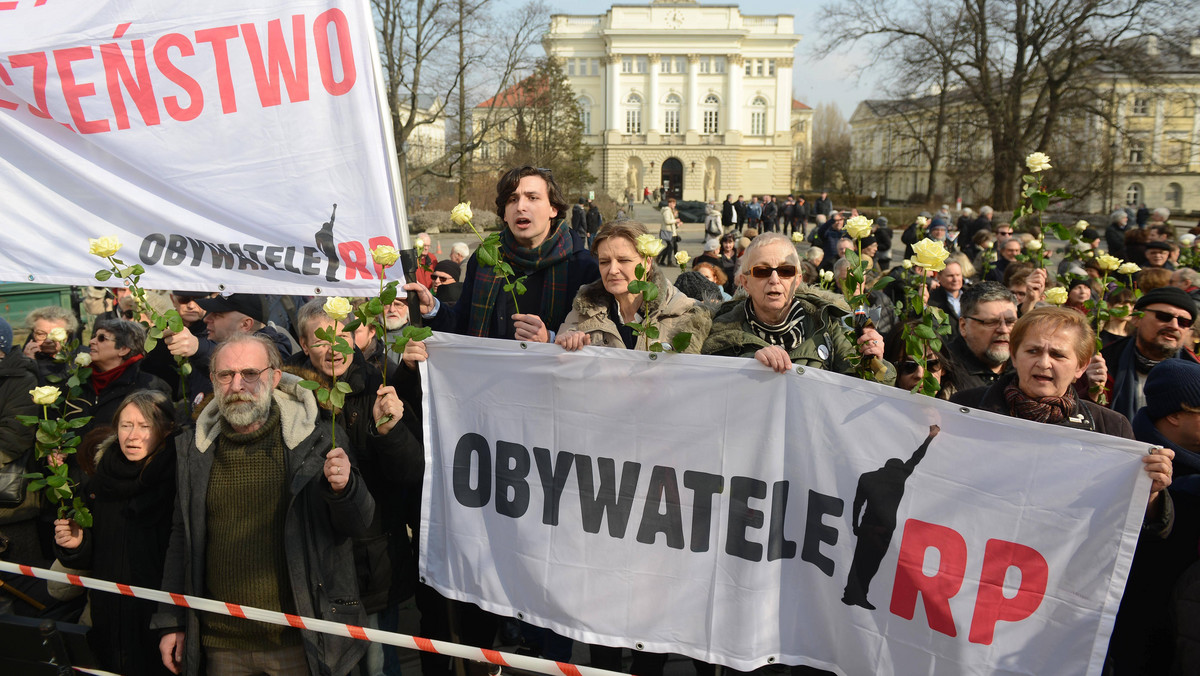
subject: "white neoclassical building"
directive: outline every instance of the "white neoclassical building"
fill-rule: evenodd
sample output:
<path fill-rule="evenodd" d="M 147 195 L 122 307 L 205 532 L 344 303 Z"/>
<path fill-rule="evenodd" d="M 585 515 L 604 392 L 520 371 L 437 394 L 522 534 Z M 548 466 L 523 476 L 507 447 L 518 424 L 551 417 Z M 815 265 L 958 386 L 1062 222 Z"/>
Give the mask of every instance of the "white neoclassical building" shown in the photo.
<path fill-rule="evenodd" d="M 617 4 L 602 15 L 554 15 L 543 41 L 547 54 L 561 59 L 583 109 L 585 140 L 597 148 L 590 171 L 598 178 L 599 188 L 615 197 L 658 187 L 683 200 L 723 199 L 726 194 L 785 194 L 794 188 L 796 144 L 793 134 L 795 110 L 811 112 L 806 106 L 795 109 L 792 96 L 793 53 L 802 36 L 794 34 L 793 15 L 747 16 L 735 5 L 706 5 L 686 0 L 654 0 L 646 4 Z"/>

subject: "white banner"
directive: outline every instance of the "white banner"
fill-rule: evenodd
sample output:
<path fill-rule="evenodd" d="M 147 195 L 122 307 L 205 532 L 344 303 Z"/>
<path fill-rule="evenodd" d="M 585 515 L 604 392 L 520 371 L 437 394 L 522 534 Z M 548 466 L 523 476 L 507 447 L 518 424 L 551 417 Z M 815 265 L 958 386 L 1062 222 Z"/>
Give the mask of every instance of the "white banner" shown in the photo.
<path fill-rule="evenodd" d="M 379 244 L 400 245 L 388 140 L 390 132 L 377 91 L 374 25 L 366 0 L 210 0 L 202 2 L 151 0 L 19 0 L 0 3 L 0 234 L 0 280 L 94 285 L 93 273 L 104 265 L 87 253 L 87 239 L 115 235 L 124 246 L 117 257 L 146 267 L 145 287 L 312 295 L 379 291 L 378 271 L 368 251 Z M 398 265 L 387 272 L 389 278 L 400 278 Z"/>
<path fill-rule="evenodd" d="M 778 375 L 752 360 L 591 348 L 569 354 L 556 346 L 434 335 L 424 373 L 426 458 L 421 574 L 442 593 L 583 641 L 677 653 L 746 671 L 768 663 L 807 664 L 846 674 L 1099 674 L 1150 488 L 1138 457 L 1148 449 L 1136 442 L 1006 418 L 817 370 Z"/>

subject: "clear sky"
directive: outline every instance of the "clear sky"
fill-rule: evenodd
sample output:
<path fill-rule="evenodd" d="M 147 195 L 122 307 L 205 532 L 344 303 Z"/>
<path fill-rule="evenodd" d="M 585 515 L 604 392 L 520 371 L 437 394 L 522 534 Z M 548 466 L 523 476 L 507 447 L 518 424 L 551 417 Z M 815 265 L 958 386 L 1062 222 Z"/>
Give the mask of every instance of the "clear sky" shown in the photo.
<path fill-rule="evenodd" d="M 855 81 L 854 65 L 867 61 L 843 50 L 821 61 L 815 61 L 812 55 L 814 47 L 826 40 L 844 40 L 843 30 L 822 30 L 816 22 L 822 3 L 815 0 L 747 0 L 728 2 L 701 0 L 701 4 L 722 5 L 737 4 L 743 14 L 760 15 L 793 14 L 795 32 L 803 37 L 797 48 L 794 69 L 793 94 L 795 98 L 813 107 L 822 102 L 836 102 L 847 120 L 860 100 L 879 96 L 869 75 Z M 614 2 L 590 0 L 547 0 L 555 13 L 596 15 L 605 13 Z M 649 0 L 622 0 L 617 4 L 640 4 Z M 502 0 L 514 3 L 520 0 Z"/>

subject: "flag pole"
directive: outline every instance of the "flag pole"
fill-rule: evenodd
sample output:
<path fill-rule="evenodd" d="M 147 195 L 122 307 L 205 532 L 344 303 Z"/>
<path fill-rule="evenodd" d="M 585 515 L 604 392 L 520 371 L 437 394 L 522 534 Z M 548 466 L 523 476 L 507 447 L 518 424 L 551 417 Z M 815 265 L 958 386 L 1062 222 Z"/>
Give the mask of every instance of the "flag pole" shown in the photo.
<path fill-rule="evenodd" d="M 378 101 L 380 130 L 385 146 L 395 225 L 401 266 L 405 283 L 416 281 L 418 259 L 408 227 L 408 220 L 394 131 L 390 106 L 390 94 L 384 82 L 376 28 L 371 21 L 369 28 L 372 72 Z M 409 323 L 414 326 L 422 326 L 422 319 L 417 294 L 407 294 L 407 302 L 409 309 Z M 363 16 L 368 17 L 374 16 L 367 1 L 359 0 L 366 7 Z"/>

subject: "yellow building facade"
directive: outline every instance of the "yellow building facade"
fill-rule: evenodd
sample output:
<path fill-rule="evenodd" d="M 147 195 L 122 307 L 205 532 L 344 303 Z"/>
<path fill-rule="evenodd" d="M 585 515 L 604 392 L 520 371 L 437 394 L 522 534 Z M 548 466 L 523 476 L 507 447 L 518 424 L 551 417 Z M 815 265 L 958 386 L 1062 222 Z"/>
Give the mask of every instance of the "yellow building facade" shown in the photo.
<path fill-rule="evenodd" d="M 1153 40 L 1140 43 L 1137 48 L 1148 50 L 1158 67 L 1152 77 L 1137 80 L 1095 70 L 1092 75 L 1096 99 L 1106 109 L 1107 115 L 1066 116 L 1062 122 L 1062 146 L 1051 149 L 1029 148 L 1022 151 L 1047 150 L 1065 172 L 1069 167 L 1081 178 L 1087 174 L 1091 191 L 1075 208 L 1096 213 L 1127 205 L 1169 208 L 1180 216 L 1200 211 L 1200 37 L 1172 49 Z M 932 94 L 904 99 L 862 101 L 850 119 L 855 189 L 898 201 L 925 194 L 929 183 L 929 147 L 937 132 L 938 98 Z M 966 98 L 949 91 L 944 113 L 942 152 L 933 192 L 937 200 L 948 202 L 959 196 L 965 205 L 983 205 L 991 197 L 991 142 L 986 129 L 979 126 L 981 114 Z"/>

